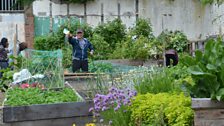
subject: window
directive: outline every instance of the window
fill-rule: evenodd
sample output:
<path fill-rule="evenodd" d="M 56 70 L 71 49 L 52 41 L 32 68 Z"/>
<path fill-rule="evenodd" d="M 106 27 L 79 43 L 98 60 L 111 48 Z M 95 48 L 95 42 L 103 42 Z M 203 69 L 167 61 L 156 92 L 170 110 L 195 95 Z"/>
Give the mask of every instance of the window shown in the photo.
<path fill-rule="evenodd" d="M 24 9 L 20 2 L 16 2 L 19 0 L 0 0 L 0 12 L 22 12 Z"/>

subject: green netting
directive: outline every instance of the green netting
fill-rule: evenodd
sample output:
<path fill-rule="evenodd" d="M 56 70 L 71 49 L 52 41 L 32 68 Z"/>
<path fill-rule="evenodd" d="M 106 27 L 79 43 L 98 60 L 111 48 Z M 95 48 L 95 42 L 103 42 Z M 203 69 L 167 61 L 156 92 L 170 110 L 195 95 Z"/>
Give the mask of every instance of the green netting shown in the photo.
<path fill-rule="evenodd" d="M 110 61 L 89 61 L 89 72 L 93 73 L 100 72 L 111 74 L 114 73 L 126 73 L 133 69 L 137 69 L 139 67 L 137 66 L 132 66 L 119 64 L 108 62 Z M 70 67 L 68 68 L 67 69 L 71 74 L 72 72 L 72 67 Z"/>
<path fill-rule="evenodd" d="M 26 50 L 25 51 L 25 55 L 22 59 L 21 65 L 21 69 L 28 69 L 32 75 L 41 74 L 45 77 L 36 79 L 32 78 L 28 80 L 30 84 L 31 83 L 37 82 L 44 85 L 45 87 L 50 88 L 59 88 L 64 86 L 64 79 L 62 63 L 62 52 L 61 50 L 51 51 L 44 51 L 28 49 Z"/>
<path fill-rule="evenodd" d="M 102 67 L 103 66 L 104 68 L 105 64 L 111 65 L 112 69 L 113 70 L 107 71 L 105 72 L 108 73 L 126 73 L 133 69 L 135 69 L 139 67 L 137 66 L 123 65 L 124 64 L 113 63 L 109 61 L 92 61 L 93 66 L 97 68 L 98 67 Z"/>
<path fill-rule="evenodd" d="M 123 65 L 119 64 L 111 63 L 114 69 L 118 71 L 118 72 L 122 72 L 126 73 L 130 71 L 131 70 L 138 68 L 137 66 L 133 66 Z"/>

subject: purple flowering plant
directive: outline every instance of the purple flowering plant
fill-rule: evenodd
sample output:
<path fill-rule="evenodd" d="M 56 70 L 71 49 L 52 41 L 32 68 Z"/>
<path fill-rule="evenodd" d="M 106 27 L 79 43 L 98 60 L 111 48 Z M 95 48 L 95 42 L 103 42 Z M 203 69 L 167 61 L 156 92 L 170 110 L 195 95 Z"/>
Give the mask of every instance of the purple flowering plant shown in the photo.
<path fill-rule="evenodd" d="M 120 126 L 128 125 L 128 124 L 130 121 L 130 112 L 127 107 L 131 105 L 131 101 L 133 98 L 133 97 L 137 95 L 137 92 L 133 90 L 128 89 L 121 90 L 114 87 L 112 87 L 111 89 L 110 87 L 108 94 L 104 95 L 100 94 L 96 94 L 94 100 L 93 98 L 94 106 L 95 107 L 90 108 L 89 111 L 94 113 L 92 114 L 96 117 L 98 117 L 103 118 L 104 122 L 103 123 L 109 123 L 109 125 Z M 102 118 L 101 121 L 102 122 Z"/>

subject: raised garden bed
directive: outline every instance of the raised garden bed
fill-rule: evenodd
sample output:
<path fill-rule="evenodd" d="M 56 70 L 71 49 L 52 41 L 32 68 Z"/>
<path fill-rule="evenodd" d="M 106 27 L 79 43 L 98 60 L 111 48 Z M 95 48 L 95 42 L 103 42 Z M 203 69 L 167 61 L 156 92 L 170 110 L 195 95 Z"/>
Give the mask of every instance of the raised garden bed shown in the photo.
<path fill-rule="evenodd" d="M 89 102 L 79 102 L 63 103 L 53 104 L 33 105 L 29 106 L 11 107 L 4 107 L 3 110 L 3 122 L 11 125 L 12 126 L 32 126 L 51 126 L 49 125 L 56 126 L 72 126 L 72 124 L 75 124 L 79 126 L 83 126 L 87 123 L 92 121 L 92 114 L 88 111 L 91 106 L 93 105 L 91 101 L 87 101 Z"/>
<path fill-rule="evenodd" d="M 209 98 L 193 98 L 192 101 L 192 108 L 194 111 L 194 126 L 223 126 L 224 122 L 224 102 L 213 100 L 212 100 Z"/>
<path fill-rule="evenodd" d="M 79 99 L 77 102 L 67 102 L 61 103 L 41 104 L 28 105 L 18 106 L 6 106 L 6 104 L 3 108 L 3 122 L 9 126 L 41 126 L 68 126 L 66 125 L 71 126 L 75 124 L 79 126 L 85 126 L 86 123 L 92 122 L 92 113 L 89 113 L 89 108 L 93 106 L 93 105 L 92 101 L 84 101 L 84 100 L 74 89 L 74 94 L 78 95 Z"/>

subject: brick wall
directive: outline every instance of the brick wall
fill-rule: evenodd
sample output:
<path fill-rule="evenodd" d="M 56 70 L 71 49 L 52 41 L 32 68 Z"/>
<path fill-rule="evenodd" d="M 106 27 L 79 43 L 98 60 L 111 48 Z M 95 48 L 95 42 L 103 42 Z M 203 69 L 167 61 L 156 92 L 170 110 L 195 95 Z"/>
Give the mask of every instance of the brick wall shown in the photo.
<path fill-rule="evenodd" d="M 28 44 L 28 46 L 29 48 L 33 48 L 34 40 L 34 18 L 32 10 L 32 7 L 30 7 L 26 9 L 25 12 L 25 40 Z"/>

